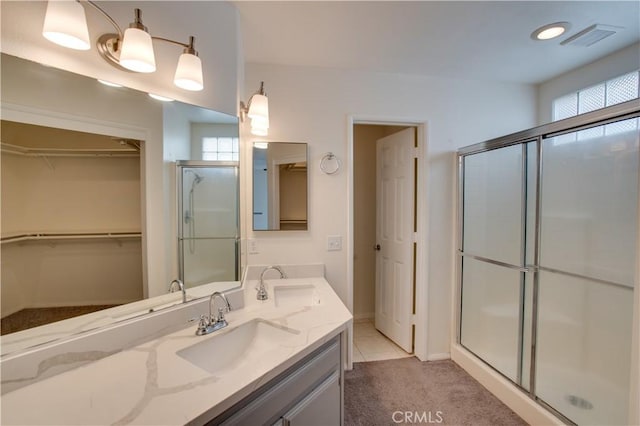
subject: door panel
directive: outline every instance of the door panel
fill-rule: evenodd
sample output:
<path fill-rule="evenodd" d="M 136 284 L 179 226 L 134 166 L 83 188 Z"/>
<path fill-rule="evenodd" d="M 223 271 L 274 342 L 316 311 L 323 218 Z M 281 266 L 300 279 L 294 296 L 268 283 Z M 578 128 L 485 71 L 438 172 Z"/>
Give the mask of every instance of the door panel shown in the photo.
<path fill-rule="evenodd" d="M 377 242 L 380 246 L 376 260 L 376 299 L 375 326 L 379 330 L 407 352 L 412 352 L 412 332 L 413 266 L 412 247 L 413 243 L 414 185 L 413 165 L 415 138 L 415 130 L 410 128 L 377 141 Z"/>

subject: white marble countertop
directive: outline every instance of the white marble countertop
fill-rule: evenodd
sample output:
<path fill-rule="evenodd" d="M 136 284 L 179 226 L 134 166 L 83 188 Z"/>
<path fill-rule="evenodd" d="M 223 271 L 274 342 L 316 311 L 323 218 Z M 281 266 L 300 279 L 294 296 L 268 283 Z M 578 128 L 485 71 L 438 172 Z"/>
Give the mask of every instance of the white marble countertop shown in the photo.
<path fill-rule="evenodd" d="M 230 326 L 206 336 L 195 336 L 195 324 L 66 372 L 39 381 L 3 395 L 1 420 L 4 425 L 19 424 L 81 424 L 85 425 L 110 424 L 182 425 L 192 422 L 198 424 L 213 418 L 344 330 L 353 317 L 324 278 L 298 278 L 283 280 L 268 280 L 270 298 L 264 302 L 255 299 L 254 281 L 246 281 L 245 307 L 226 314 Z M 237 327 L 256 319 L 285 331 L 283 340 L 277 342 L 266 352 L 245 354 L 221 371 L 211 373 L 197 366 L 178 354 L 181 350 L 234 331 Z M 314 285 L 315 291 L 312 298 L 305 297 L 298 302 L 289 297 L 282 299 L 278 307 L 274 296 L 274 286 L 301 286 Z"/>

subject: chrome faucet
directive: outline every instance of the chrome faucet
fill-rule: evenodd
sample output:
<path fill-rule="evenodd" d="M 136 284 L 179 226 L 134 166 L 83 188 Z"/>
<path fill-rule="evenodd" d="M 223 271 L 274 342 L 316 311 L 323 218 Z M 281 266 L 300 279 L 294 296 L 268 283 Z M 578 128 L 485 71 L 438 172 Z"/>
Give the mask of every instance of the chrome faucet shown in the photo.
<path fill-rule="evenodd" d="M 275 270 L 279 272 L 281 279 L 287 277 L 283 270 L 282 270 L 280 266 L 273 266 L 269 266 L 265 268 L 262 272 L 260 276 L 260 280 L 259 285 L 257 289 L 257 300 L 268 300 L 268 294 L 264 285 L 264 279 L 265 273 L 271 270 Z"/>
<path fill-rule="evenodd" d="M 174 291 L 174 284 L 177 284 L 178 288 L 182 293 L 182 303 L 186 303 L 187 300 L 186 295 L 186 290 L 184 284 L 181 280 L 177 279 L 174 279 L 170 284 L 169 289 L 169 293 L 175 292 Z"/>
<path fill-rule="evenodd" d="M 205 335 L 218 330 L 227 326 L 228 324 L 224 316 L 225 312 L 229 312 L 232 308 L 226 297 L 223 293 L 216 291 L 210 296 L 209 305 L 209 315 L 202 315 L 199 322 L 196 332 L 196 335 Z M 223 308 L 218 308 L 218 313 L 216 317 L 213 317 L 212 310 L 211 308 L 215 301 L 216 297 L 222 298 L 224 304 Z"/>

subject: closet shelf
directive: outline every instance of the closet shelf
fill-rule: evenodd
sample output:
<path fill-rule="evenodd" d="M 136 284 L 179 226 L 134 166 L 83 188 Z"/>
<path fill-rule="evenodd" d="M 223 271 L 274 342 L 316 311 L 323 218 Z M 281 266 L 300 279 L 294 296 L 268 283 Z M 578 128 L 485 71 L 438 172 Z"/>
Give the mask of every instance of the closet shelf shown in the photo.
<path fill-rule="evenodd" d="M 65 148 L 34 148 L 26 147 L 5 143 L 0 143 L 2 153 L 34 157 L 140 157 L 139 151 L 134 148 L 124 148 L 120 149 L 106 148 L 73 148 L 69 149 Z"/>
<path fill-rule="evenodd" d="M 89 239 L 109 239 L 116 240 L 128 238 L 141 238 L 142 234 L 139 232 L 92 232 L 90 233 L 37 233 L 19 234 L 3 237 L 1 238 L 0 242 L 3 244 L 23 241 L 44 240 L 66 240 Z"/>

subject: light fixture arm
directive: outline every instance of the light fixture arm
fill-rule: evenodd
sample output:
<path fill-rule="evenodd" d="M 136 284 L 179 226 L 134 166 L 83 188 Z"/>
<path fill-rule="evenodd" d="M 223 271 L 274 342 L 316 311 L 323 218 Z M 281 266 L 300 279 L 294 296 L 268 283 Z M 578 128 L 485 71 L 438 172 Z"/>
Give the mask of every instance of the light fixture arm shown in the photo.
<path fill-rule="evenodd" d="M 173 40 L 167 38 L 152 36 L 152 40 L 155 40 L 162 41 L 170 43 L 184 47 L 184 53 L 187 53 L 192 54 L 198 56 L 198 54 L 194 47 L 195 41 L 195 37 L 191 36 L 189 38 L 189 43 L 183 43 Z"/>
<path fill-rule="evenodd" d="M 77 2 L 81 4 L 86 3 L 90 5 L 98 11 L 113 25 L 117 32 L 118 36 L 119 39 L 122 40 L 123 34 L 123 32 L 119 25 L 116 23 L 114 19 L 99 6 L 94 2 L 90 0 L 83 0 L 85 1 L 76 0 Z"/>

